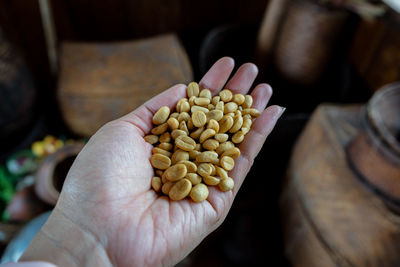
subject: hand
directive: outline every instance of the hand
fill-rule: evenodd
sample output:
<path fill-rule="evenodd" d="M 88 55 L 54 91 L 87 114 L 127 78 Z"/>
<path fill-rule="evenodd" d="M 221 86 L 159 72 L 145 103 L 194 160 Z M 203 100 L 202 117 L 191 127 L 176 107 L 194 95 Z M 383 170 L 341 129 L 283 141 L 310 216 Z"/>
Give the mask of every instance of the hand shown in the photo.
<path fill-rule="evenodd" d="M 186 96 L 185 85 L 180 84 L 172 87 L 150 100 L 134 111 L 121 118 L 106 124 L 92 137 L 76 159 L 68 174 L 59 200 L 51 216 L 24 254 L 21 260 L 44 260 L 64 266 L 82 265 L 105 266 L 111 265 L 122 266 L 168 265 L 176 264 L 195 248 L 203 239 L 223 222 L 242 183 L 261 147 L 283 111 L 278 105 L 265 108 L 273 90 L 266 84 L 260 84 L 253 89 L 254 107 L 264 111 L 254 122 L 251 130 L 240 145 L 241 155 L 235 162 L 235 168 L 229 173 L 235 182 L 234 191 L 222 192 L 211 186 L 208 200 L 197 204 L 190 200 L 170 201 L 167 197 L 156 194 L 150 187 L 151 179 L 154 175 L 153 169 L 149 161 L 152 147 L 142 139 L 152 128 L 151 120 L 154 113 L 162 106 L 167 105 L 172 108 L 179 99 Z M 213 65 L 199 83 L 201 88 L 208 88 L 216 95 L 225 85 L 234 67 L 232 58 L 222 58 Z M 258 71 L 255 65 L 249 63 L 241 66 L 225 87 L 237 93 L 247 93 L 255 79 Z"/>

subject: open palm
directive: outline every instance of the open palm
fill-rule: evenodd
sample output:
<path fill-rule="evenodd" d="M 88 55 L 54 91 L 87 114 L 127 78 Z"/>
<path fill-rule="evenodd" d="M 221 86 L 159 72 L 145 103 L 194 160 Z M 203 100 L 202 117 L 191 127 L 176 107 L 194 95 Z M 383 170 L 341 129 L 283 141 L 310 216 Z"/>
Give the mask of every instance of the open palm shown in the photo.
<path fill-rule="evenodd" d="M 254 88 L 252 95 L 254 99 L 253 107 L 264 111 L 257 119 L 240 147 L 242 153 L 235 163 L 235 167 L 229 174 L 235 181 L 234 191 L 222 192 L 212 187 L 207 201 L 196 203 L 190 200 L 170 201 L 167 197 L 156 194 L 150 187 L 151 178 L 155 175 L 149 160 L 152 147 L 142 139 L 152 128 L 151 119 L 154 113 L 162 106 L 174 107 L 179 99 L 186 96 L 186 85 L 176 85 L 150 100 L 133 112 L 104 126 L 91 138 L 74 163 L 65 182 L 60 198 L 52 215 L 36 239 L 37 246 L 42 246 L 43 239 L 49 239 L 57 245 L 63 239 L 62 243 L 71 242 L 74 235 L 81 235 L 82 248 L 92 247 L 93 258 L 90 262 L 105 265 L 127 266 L 172 265 L 178 262 L 200 243 L 206 236 L 222 223 L 230 208 L 237 192 L 267 136 L 273 128 L 282 111 L 279 106 L 271 106 L 265 109 L 272 92 L 268 85 L 260 84 Z M 250 88 L 257 74 L 257 68 L 252 64 L 243 64 L 227 84 L 226 83 L 234 66 L 233 59 L 223 58 L 216 62 L 199 83 L 201 88 L 209 88 L 215 95 L 223 88 L 228 88 L 234 92 L 245 94 Z M 57 254 L 49 255 L 45 258 L 38 258 L 39 251 L 34 248 L 35 240 L 24 255 L 24 259 L 35 259 L 46 260 L 57 263 Z M 78 265 L 83 252 L 69 248 L 66 253 L 71 255 L 70 262 Z M 64 234 L 56 233 L 56 225 L 65 227 Z"/>

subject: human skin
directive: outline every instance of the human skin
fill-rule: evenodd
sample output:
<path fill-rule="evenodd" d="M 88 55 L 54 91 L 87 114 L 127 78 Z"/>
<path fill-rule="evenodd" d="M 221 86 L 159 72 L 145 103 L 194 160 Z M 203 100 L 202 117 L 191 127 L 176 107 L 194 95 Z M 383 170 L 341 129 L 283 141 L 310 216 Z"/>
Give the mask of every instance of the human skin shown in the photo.
<path fill-rule="evenodd" d="M 229 174 L 235 181 L 234 190 L 227 192 L 222 192 L 211 186 L 208 199 L 200 203 L 196 203 L 190 200 L 172 201 L 165 196 L 160 196 L 151 189 L 151 182 L 154 172 L 149 160 L 152 148 L 143 138 L 152 128 L 152 116 L 162 106 L 174 107 L 179 99 L 186 96 L 185 85 L 180 84 L 174 86 L 153 98 L 134 111 L 105 125 L 90 139 L 73 164 L 67 176 L 59 199 L 49 219 L 31 243 L 20 261 L 44 261 L 53 263 L 59 266 L 170 266 L 176 264 L 192 251 L 202 240 L 223 222 L 239 189 L 252 165 L 265 140 L 274 127 L 284 109 L 275 105 L 265 108 L 273 92 L 268 84 L 258 84 L 251 93 L 254 99 L 253 106 L 263 112 L 254 122 L 250 131 L 240 145 L 241 156 L 235 160 L 235 167 Z M 226 57 L 217 61 L 199 82 L 201 88 L 209 88 L 215 96 L 222 88 L 227 88 L 236 93 L 247 93 L 259 72 L 254 64 L 248 63 L 241 66 L 228 82 L 228 79 L 234 67 L 233 59 Z"/>

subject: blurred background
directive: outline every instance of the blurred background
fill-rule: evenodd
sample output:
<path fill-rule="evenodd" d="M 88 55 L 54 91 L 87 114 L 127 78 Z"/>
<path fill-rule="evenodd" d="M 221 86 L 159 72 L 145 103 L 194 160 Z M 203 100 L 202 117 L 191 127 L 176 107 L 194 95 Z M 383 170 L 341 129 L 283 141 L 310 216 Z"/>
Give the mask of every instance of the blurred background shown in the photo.
<path fill-rule="evenodd" d="M 272 85 L 274 93 L 270 103 L 285 106 L 287 110 L 266 142 L 223 225 L 203 241 L 179 266 L 241 266 L 246 264 L 284 266 L 399 266 L 400 222 L 398 214 L 400 200 L 399 125 L 399 86 L 393 83 L 400 80 L 400 1 L 336 0 L 207 0 L 201 1 L 161 0 L 38 0 L 12 1 L 0 0 L 0 251 L 3 255 L 2 261 L 17 259 L 46 218 L 56 202 L 68 169 L 86 141 L 102 125 L 134 109 L 148 99 L 175 84 L 199 80 L 217 59 L 224 56 L 234 57 L 237 67 L 246 62 L 255 62 L 261 71 L 256 82 L 266 82 Z"/>

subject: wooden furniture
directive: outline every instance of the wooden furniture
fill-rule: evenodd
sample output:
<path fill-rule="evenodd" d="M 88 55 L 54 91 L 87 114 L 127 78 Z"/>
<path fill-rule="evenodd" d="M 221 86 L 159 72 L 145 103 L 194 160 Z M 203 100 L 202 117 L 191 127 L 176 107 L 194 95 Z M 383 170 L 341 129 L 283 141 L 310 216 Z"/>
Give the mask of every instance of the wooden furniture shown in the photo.
<path fill-rule="evenodd" d="M 155 95 L 178 83 L 188 83 L 193 79 L 192 70 L 187 56 L 176 35 L 170 34 L 141 40 L 126 42 L 104 43 L 65 43 L 62 48 L 60 76 L 58 90 L 58 99 L 63 117 L 69 128 L 76 134 L 88 137 L 95 133 L 102 125 L 133 110 Z"/>
<path fill-rule="evenodd" d="M 361 128 L 360 119 L 361 106 L 356 105 L 338 106 L 324 104 L 317 108 L 294 148 L 287 175 L 287 179 L 281 199 L 281 207 L 284 226 L 285 254 L 294 266 L 304 267 L 323 266 L 400 266 L 400 216 L 385 199 L 375 193 L 374 188 L 369 185 L 354 172 L 349 165 L 346 149 L 351 142 L 358 134 Z"/>

